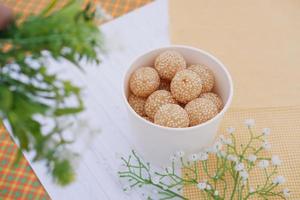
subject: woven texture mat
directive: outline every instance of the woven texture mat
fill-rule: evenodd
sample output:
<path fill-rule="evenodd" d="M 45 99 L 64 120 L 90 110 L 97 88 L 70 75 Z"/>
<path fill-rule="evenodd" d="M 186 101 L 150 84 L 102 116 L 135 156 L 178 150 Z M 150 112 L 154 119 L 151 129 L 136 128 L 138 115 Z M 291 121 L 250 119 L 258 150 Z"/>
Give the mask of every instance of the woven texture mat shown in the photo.
<path fill-rule="evenodd" d="M 47 194 L 37 178 L 26 159 L 22 157 L 18 164 L 15 164 L 15 160 L 17 156 L 18 151 L 18 147 L 12 140 L 9 135 L 2 126 L 0 129 L 0 199 L 49 199 Z"/>
<path fill-rule="evenodd" d="M 128 12 L 144 5 L 152 1 L 153 0 L 91 0 L 96 3 L 100 5 L 103 10 L 110 16 L 113 18 L 120 16 Z M 12 7 L 15 13 L 21 13 L 24 18 L 33 13 L 35 14 L 38 13 L 49 4 L 50 0 L 0 0 L 0 2 L 2 2 L 11 7 Z M 67 2 L 69 1 L 66 0 L 62 0 L 57 3 L 56 7 L 58 8 L 62 6 Z M 85 2 L 90 2 L 86 0 L 85 0 Z"/>
<path fill-rule="evenodd" d="M 230 127 L 234 127 L 238 143 L 245 143 L 249 138 L 248 130 L 244 124 L 244 120 L 251 118 L 256 120 L 256 124 L 253 130 L 260 133 L 264 127 L 271 128 L 271 133 L 267 140 L 271 143 L 272 147 L 269 153 L 271 154 L 278 155 L 283 162 L 279 168 L 279 174 L 284 176 L 287 182 L 282 186 L 291 189 L 291 195 L 289 199 L 300 199 L 300 121 L 300 106 L 295 107 L 268 108 L 250 109 L 231 109 L 226 115 L 223 121 L 220 129 L 220 133 L 225 133 L 226 128 Z M 184 195 L 190 199 L 204 199 L 200 190 L 196 187 L 189 186 L 184 188 Z M 250 174 L 250 181 L 254 187 L 265 179 L 261 179 L 261 170 L 257 170 Z M 209 165 L 209 171 L 213 171 L 216 167 Z"/>
<path fill-rule="evenodd" d="M 281 1 L 277 0 L 247 0 L 243 1 L 231 0 L 224 1 L 212 0 L 188 0 L 189 4 L 180 0 L 170 0 L 170 27 L 171 39 L 173 43 L 185 44 L 195 46 L 210 52 L 220 59 L 228 67 L 234 82 L 234 97 L 232 105 L 236 110 L 229 111 L 222 124 L 221 133 L 228 126 L 235 126 L 238 132 L 238 143 L 244 143 L 248 134 L 243 124 L 243 119 L 252 118 L 257 122 L 256 130 L 260 132 L 262 127 L 268 127 L 272 129 L 270 140 L 273 146 L 271 153 L 279 155 L 284 162 L 280 168 L 282 173 L 287 179 L 286 187 L 293 191 L 290 199 L 300 199 L 300 94 L 300 61 L 299 56 L 300 48 L 299 44 L 300 24 L 300 1 L 294 0 Z M 185 194 L 192 199 L 201 199 L 198 188 L 185 188 Z M 250 176 L 262 181 L 259 173 Z"/>
<path fill-rule="evenodd" d="M 188 2 L 180 0 L 170 0 L 170 27 L 171 41 L 175 43 L 192 45 L 210 52 L 217 57 L 225 64 L 232 76 L 234 84 L 234 96 L 232 106 L 245 108 L 292 106 L 300 106 L 300 61 L 299 57 L 300 49 L 300 1 L 298 0 L 228 0 L 224 1 L 214 0 L 189 0 Z"/>
<path fill-rule="evenodd" d="M 14 163 L 18 149 L 17 145 L 11 140 L 8 132 L 0 125 L 0 200 L 5 199 L 5 200 L 16 199 L 49 199 L 48 195 L 31 168 L 27 160 L 22 156 L 19 163 L 15 166 Z M 100 4 L 105 13 L 113 18 L 120 16 L 128 12 L 152 1 L 153 0 L 95 0 L 95 2 Z M 33 13 L 38 13 L 52 1 L 48 0 L 0 0 L 0 3 L 3 3 L 13 9 L 15 13 L 22 13 L 22 17 L 24 18 Z M 57 9 L 69 1 L 62 0 L 58 2 Z"/>

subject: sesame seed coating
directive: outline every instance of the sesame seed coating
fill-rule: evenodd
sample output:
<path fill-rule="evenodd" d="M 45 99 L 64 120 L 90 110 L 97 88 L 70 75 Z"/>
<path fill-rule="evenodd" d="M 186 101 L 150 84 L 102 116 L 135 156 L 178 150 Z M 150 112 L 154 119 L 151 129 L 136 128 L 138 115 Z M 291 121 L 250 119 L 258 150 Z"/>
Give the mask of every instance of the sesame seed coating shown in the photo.
<path fill-rule="evenodd" d="M 219 97 L 220 96 L 214 93 L 210 92 L 208 93 L 202 93 L 200 96 L 200 98 L 205 98 L 209 99 L 213 102 L 214 102 L 217 107 L 219 111 L 222 110 L 223 106 L 223 102 L 221 98 Z"/>
<path fill-rule="evenodd" d="M 149 118 L 151 117 L 146 116 L 142 117 L 148 121 L 153 123 L 154 122 L 153 119 Z"/>
<path fill-rule="evenodd" d="M 160 85 L 158 89 L 161 90 L 171 91 L 170 90 L 170 82 L 166 80 L 162 79 L 160 83 Z"/>
<path fill-rule="evenodd" d="M 181 128 L 188 127 L 189 123 L 189 120 L 187 112 L 181 107 L 179 105 L 175 104 L 166 104 L 162 106 L 161 106 L 157 112 L 154 117 L 154 123 L 159 125 L 168 127 L 177 128 Z"/>
<path fill-rule="evenodd" d="M 160 84 L 160 80 L 159 76 L 157 72 L 154 68 L 150 67 L 141 67 L 134 71 L 130 78 L 129 85 L 130 88 L 133 93 L 137 96 L 142 97 L 146 97 L 148 96 L 158 88 Z"/>
<path fill-rule="evenodd" d="M 210 100 L 205 98 L 197 98 L 190 102 L 185 106 L 185 110 L 187 111 L 189 118 L 190 122 L 190 126 L 194 126 L 202 123 L 207 121 L 212 118 L 219 113 L 216 105 Z"/>
<path fill-rule="evenodd" d="M 130 94 L 128 98 L 128 102 L 133 109 L 137 114 L 141 116 L 145 116 L 145 112 L 144 108 L 146 100 L 146 98 L 140 97 L 135 96 L 134 94 Z"/>
<path fill-rule="evenodd" d="M 149 117 L 153 119 L 155 114 L 159 108 L 163 105 L 171 103 L 174 104 L 176 104 L 176 100 L 174 99 L 169 91 L 163 90 L 158 90 L 154 92 L 147 98 L 145 105 L 145 112 L 147 115 Z"/>
<path fill-rule="evenodd" d="M 214 81 L 215 83 L 213 72 L 207 67 L 203 65 L 197 64 L 195 64 L 190 66 L 187 68 L 197 73 L 200 77 L 203 83 L 202 93 L 203 92 L 210 92 L 212 89 L 214 85 Z"/>
<path fill-rule="evenodd" d="M 175 51 L 166 51 L 162 53 L 155 59 L 155 68 L 158 72 L 160 77 L 163 79 L 169 80 L 170 81 L 175 75 L 177 71 L 181 70 L 186 68 L 186 62 L 182 55 L 179 53 Z"/>
<path fill-rule="evenodd" d="M 182 103 L 186 103 L 198 97 L 200 94 L 202 90 L 202 81 L 198 75 L 194 72 L 190 70 L 185 69 L 178 72 L 176 74 L 172 80 L 170 86 L 171 92 L 174 98 L 178 101 Z"/>

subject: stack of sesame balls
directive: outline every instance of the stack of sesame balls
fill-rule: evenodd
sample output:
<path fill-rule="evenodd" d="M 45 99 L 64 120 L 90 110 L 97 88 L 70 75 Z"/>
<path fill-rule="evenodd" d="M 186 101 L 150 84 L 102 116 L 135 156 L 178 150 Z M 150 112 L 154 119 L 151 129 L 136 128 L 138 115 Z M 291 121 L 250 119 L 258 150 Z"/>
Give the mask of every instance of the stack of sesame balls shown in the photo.
<path fill-rule="evenodd" d="M 155 59 L 154 67 L 142 67 L 133 72 L 130 78 L 129 83 L 130 93 L 128 99 L 130 106 L 134 109 L 136 113 L 143 117 L 147 120 L 159 125 L 174 128 L 181 128 L 198 125 L 212 118 L 219 113 L 223 106 L 222 99 L 216 94 L 212 92 L 215 82 L 213 72 L 206 66 L 199 64 L 193 64 L 188 66 L 183 56 L 178 52 L 169 50 L 162 53 Z"/>

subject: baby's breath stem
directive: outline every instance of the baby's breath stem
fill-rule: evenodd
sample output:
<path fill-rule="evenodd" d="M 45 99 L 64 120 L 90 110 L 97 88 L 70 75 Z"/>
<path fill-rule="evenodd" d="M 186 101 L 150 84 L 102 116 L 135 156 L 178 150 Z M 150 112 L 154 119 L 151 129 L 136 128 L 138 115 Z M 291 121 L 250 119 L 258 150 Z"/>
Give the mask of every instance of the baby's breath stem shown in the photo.
<path fill-rule="evenodd" d="M 167 192 L 171 194 L 175 197 L 177 197 L 184 200 L 188 200 L 188 199 L 179 194 L 172 191 L 173 190 L 165 189 L 161 186 L 157 184 L 155 184 L 152 182 L 150 182 L 150 184 L 162 190 L 163 191 Z"/>
<path fill-rule="evenodd" d="M 234 179 L 234 185 L 231 195 L 230 199 L 232 200 L 234 198 L 237 187 L 238 182 L 238 178 L 239 176 L 237 172 Z"/>
<path fill-rule="evenodd" d="M 246 144 L 237 146 L 235 136 L 231 134 L 232 140 L 227 140 L 224 136 L 219 138 L 224 142 L 225 149 L 221 147 L 217 151 L 201 152 L 199 158 L 195 153 L 187 162 L 183 156 L 184 153 L 178 154 L 171 163 L 171 168 L 167 167 L 163 172 L 155 172 L 152 178 L 149 164 L 145 165 L 141 159 L 133 152 L 133 156 L 129 156 L 128 160 L 122 159 L 128 169 L 124 172 L 119 172 L 120 177 L 126 178 L 130 178 L 131 183 L 130 187 L 146 185 L 151 185 L 159 190 L 160 199 L 168 199 L 177 198 L 186 200 L 187 198 L 178 193 L 184 186 L 189 185 L 197 186 L 202 193 L 204 199 L 224 200 L 228 199 L 233 200 L 247 200 L 251 197 L 266 199 L 270 197 L 276 197 L 285 199 L 287 189 L 277 193 L 275 189 L 282 181 L 281 176 L 276 177 L 273 181 L 270 181 L 271 177 L 277 173 L 277 167 L 274 161 L 274 157 L 263 156 L 257 155 L 263 150 L 262 146 L 256 147 L 255 139 L 261 141 L 262 134 L 256 137 L 248 125 L 250 137 Z M 254 188 L 250 187 L 249 174 L 259 161 L 259 167 L 264 170 L 265 176 L 264 182 Z M 208 160 L 211 156 L 215 156 L 214 162 L 215 170 L 211 171 L 208 166 Z M 180 167 L 180 171 L 184 173 L 181 175 L 175 171 L 175 161 Z M 233 183 L 229 196 L 226 195 L 228 189 L 227 185 Z M 269 167 L 269 162 L 272 162 L 273 168 Z M 201 170 L 203 174 L 203 177 L 200 176 Z"/>
<path fill-rule="evenodd" d="M 250 139 L 246 146 L 242 152 L 241 156 L 242 154 L 242 158 L 243 157 L 247 151 L 251 144 L 253 140 L 253 133 L 250 127 L 248 127 L 248 128 L 250 135 Z"/>

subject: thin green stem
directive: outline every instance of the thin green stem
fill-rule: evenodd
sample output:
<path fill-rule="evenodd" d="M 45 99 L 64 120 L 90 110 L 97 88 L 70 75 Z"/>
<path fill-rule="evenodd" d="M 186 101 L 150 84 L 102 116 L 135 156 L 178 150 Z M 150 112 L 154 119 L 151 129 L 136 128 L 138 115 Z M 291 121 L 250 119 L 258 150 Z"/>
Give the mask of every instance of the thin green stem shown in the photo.
<path fill-rule="evenodd" d="M 236 190 L 237 190 L 238 178 L 239 176 L 237 172 L 234 179 L 234 185 L 230 198 L 232 200 L 234 198 Z"/>

